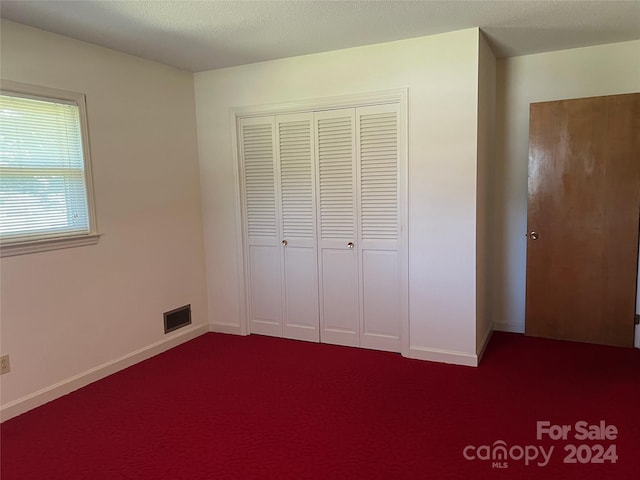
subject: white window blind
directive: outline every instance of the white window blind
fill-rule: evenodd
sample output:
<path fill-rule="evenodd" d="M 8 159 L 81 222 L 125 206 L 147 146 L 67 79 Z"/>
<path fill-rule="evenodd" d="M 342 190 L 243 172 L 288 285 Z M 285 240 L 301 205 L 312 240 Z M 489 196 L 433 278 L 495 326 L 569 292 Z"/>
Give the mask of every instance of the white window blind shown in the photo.
<path fill-rule="evenodd" d="M 83 236 L 94 233 L 88 193 L 82 117 L 78 101 L 63 99 L 50 99 L 37 96 L 3 91 L 0 95 L 0 240 L 6 245 L 50 239 Z"/>

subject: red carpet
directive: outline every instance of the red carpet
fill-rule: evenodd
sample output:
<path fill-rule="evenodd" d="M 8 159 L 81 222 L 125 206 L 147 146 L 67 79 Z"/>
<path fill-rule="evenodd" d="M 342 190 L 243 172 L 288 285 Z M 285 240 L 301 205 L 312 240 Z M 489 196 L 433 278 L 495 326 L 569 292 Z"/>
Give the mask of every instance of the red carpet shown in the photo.
<path fill-rule="evenodd" d="M 516 334 L 495 333 L 480 368 L 460 367 L 406 359 L 396 354 L 255 336 L 239 337 L 217 334 L 206 335 L 2 424 L 1 431 L 1 480 L 56 479 L 474 479 L 634 479 L 640 474 L 640 351 L 528 338 Z M 616 439 L 575 440 L 577 421 L 599 424 L 600 420 L 618 428 Z M 508 450 L 507 468 L 498 468 L 489 460 L 468 460 L 462 455 L 466 446 L 468 457 L 492 455 L 481 447 L 503 439 Z M 536 421 L 572 426 L 566 440 L 536 439 Z M 563 463 L 570 443 L 576 446 L 576 463 Z M 541 446 L 547 451 L 554 446 L 548 465 L 542 466 Z M 524 452 L 532 456 L 535 448 L 538 458 L 525 465 Z M 612 463 L 612 444 L 618 459 Z"/>

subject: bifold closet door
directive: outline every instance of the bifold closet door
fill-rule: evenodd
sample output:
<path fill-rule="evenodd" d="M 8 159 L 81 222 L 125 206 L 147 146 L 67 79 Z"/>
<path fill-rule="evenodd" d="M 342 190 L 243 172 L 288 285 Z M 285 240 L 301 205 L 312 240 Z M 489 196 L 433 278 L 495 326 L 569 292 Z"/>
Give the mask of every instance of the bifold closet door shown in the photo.
<path fill-rule="evenodd" d="M 250 332 L 274 336 L 282 336 L 281 244 L 277 202 L 275 152 L 275 123 L 273 117 L 241 119 L 239 129 L 241 172 L 244 205 L 243 205 L 246 254 L 248 310 Z"/>
<path fill-rule="evenodd" d="M 332 343 L 399 352 L 402 320 L 401 295 L 402 286 L 400 213 L 400 140 L 399 107 L 395 104 L 345 109 L 315 113 L 318 187 L 318 214 L 321 322 L 321 342 Z"/>
<path fill-rule="evenodd" d="M 358 233 L 358 248 L 360 296 L 361 303 L 360 346 L 369 348 L 399 352 L 402 320 L 401 295 L 402 288 L 400 204 L 400 139 L 399 108 L 397 104 L 356 108 L 357 156 L 357 192 L 359 216 Z"/>
<path fill-rule="evenodd" d="M 317 266 L 316 235 L 313 115 L 309 113 L 276 116 L 277 141 L 276 158 L 280 201 L 281 237 L 280 245 L 281 251 L 283 290 L 283 337 L 311 341 L 319 341 L 318 273 Z"/>
<path fill-rule="evenodd" d="M 251 333 L 400 352 L 405 268 L 402 255 L 400 159 L 405 155 L 401 152 L 399 107 L 396 103 L 376 106 L 349 108 L 319 112 L 241 119 L 239 131 L 246 260 L 248 312 Z"/>
<path fill-rule="evenodd" d="M 354 346 L 359 346 L 359 284 L 357 244 L 357 220 L 355 142 L 355 109 L 350 109 L 339 110 L 315 113 L 316 146 L 318 189 L 318 237 L 320 279 L 320 314 L 321 342 Z"/>

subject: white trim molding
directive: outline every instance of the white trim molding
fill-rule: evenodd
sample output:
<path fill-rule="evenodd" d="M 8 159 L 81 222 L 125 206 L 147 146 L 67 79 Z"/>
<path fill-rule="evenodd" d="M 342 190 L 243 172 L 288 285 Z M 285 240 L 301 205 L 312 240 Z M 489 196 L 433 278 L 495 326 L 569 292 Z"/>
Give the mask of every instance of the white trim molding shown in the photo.
<path fill-rule="evenodd" d="M 409 358 L 458 365 L 464 366 L 477 367 L 479 362 L 479 356 L 476 354 L 472 354 L 461 352 L 436 349 L 422 347 L 410 346 Z"/>
<path fill-rule="evenodd" d="M 514 333 L 524 333 L 524 325 L 516 323 L 506 322 L 495 322 L 492 328 L 496 331 L 500 331 Z"/>
<path fill-rule="evenodd" d="M 218 322 L 214 323 L 209 323 L 209 332 L 218 333 L 240 335 L 248 335 L 248 332 L 246 333 L 243 332 L 241 325 L 237 324 L 227 323 L 221 323 Z"/>
<path fill-rule="evenodd" d="M 478 361 L 478 363 L 480 363 L 492 336 L 493 332 L 493 325 L 490 325 L 490 326 L 484 336 L 480 345 L 480 347 L 477 353 Z"/>
<path fill-rule="evenodd" d="M 0 407 L 0 421 L 3 422 L 35 408 L 72 392 L 87 385 L 154 356 L 204 334 L 209 330 L 207 325 L 200 325 L 182 329 L 171 336 L 160 341 L 78 374 L 45 388 L 6 404 Z"/>
<path fill-rule="evenodd" d="M 277 115 L 336 109 L 340 108 L 359 107 L 389 103 L 399 103 L 406 106 L 408 95 L 408 87 L 381 91 L 321 98 L 282 103 L 239 107 L 232 108 L 232 117 L 236 118 Z M 234 121 L 233 128 L 238 127 Z"/>
<path fill-rule="evenodd" d="M 92 245 L 97 244 L 101 235 L 94 234 L 72 237 L 65 237 L 44 239 L 27 242 L 20 242 L 13 244 L 0 245 L 0 257 L 5 257 L 21 255 L 42 252 L 53 250 Z"/>

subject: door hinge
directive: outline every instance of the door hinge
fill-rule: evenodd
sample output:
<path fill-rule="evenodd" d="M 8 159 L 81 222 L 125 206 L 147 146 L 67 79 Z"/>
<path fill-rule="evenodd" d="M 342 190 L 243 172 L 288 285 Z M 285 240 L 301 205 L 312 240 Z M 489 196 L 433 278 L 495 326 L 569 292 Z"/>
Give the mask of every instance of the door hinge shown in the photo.
<path fill-rule="evenodd" d="M 636 314 L 635 317 L 635 325 L 640 325 L 640 314 Z"/>

